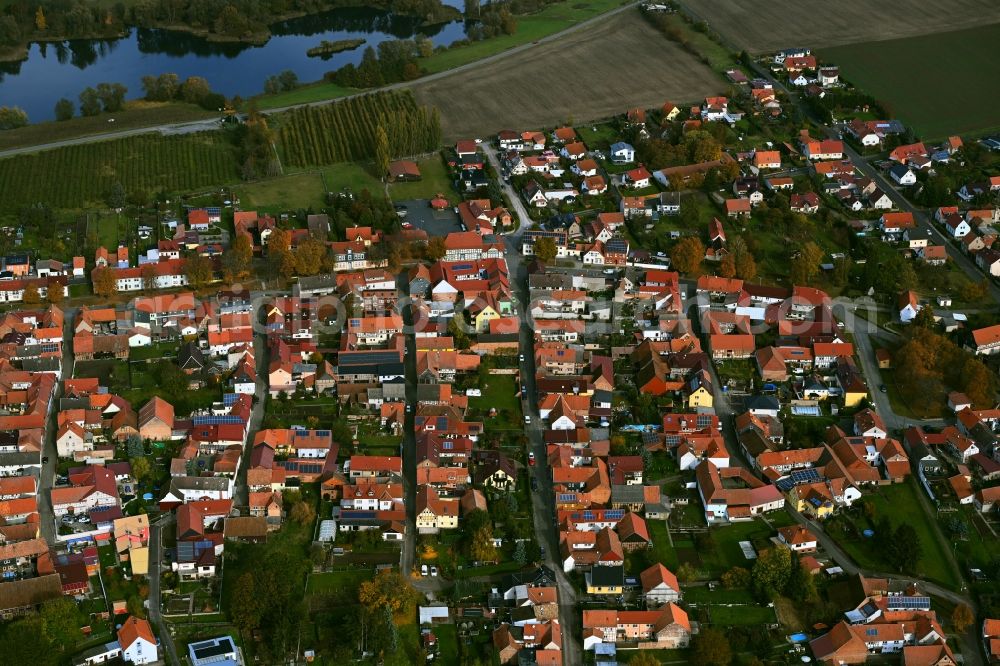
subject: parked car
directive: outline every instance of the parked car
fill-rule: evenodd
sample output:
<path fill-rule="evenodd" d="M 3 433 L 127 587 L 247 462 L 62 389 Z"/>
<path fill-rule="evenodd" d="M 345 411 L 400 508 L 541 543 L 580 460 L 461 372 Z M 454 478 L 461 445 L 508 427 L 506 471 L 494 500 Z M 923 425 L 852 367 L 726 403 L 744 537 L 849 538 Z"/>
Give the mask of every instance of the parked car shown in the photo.
<path fill-rule="evenodd" d="M 531 417 L 530 415 L 526 415 L 525 414 L 524 419 L 525 424 L 531 424 Z"/>
<path fill-rule="evenodd" d="M 436 577 L 438 574 L 438 569 L 437 567 L 432 565 L 430 568 L 430 575 Z"/>
<path fill-rule="evenodd" d="M 533 452 L 529 452 L 528 457 L 529 466 L 534 466 L 535 464 L 535 456 Z"/>
<path fill-rule="evenodd" d="M 428 565 L 424 564 L 422 564 L 420 569 L 422 577 L 423 576 L 427 576 L 428 574 L 429 568 L 428 570 Z"/>

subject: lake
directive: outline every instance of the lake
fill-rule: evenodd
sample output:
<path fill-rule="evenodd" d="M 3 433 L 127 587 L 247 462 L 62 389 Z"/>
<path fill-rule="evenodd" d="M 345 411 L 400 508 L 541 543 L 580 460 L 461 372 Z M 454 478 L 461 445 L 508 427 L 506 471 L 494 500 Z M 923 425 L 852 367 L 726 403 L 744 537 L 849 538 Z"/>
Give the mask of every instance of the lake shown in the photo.
<path fill-rule="evenodd" d="M 303 83 L 318 80 L 327 72 L 348 63 L 359 63 L 366 47 L 388 40 L 427 36 L 437 46 L 451 44 L 466 37 L 466 24 L 462 20 L 431 26 L 420 26 L 419 20 L 364 8 L 345 8 L 277 23 L 271 26 L 272 37 L 263 45 L 211 42 L 187 33 L 156 29 L 132 29 L 126 37 L 107 40 L 74 40 L 63 42 L 30 44 L 28 59 L 14 63 L 0 63 L 0 106 L 19 106 L 27 112 L 31 123 L 54 119 L 54 105 L 60 98 L 66 97 L 78 104 L 79 92 L 104 81 L 127 85 L 129 99 L 142 97 L 142 76 L 173 72 L 183 79 L 195 75 L 206 78 L 214 91 L 230 96 L 248 97 L 262 92 L 265 79 L 286 70 L 293 70 Z M 363 37 L 366 41 L 361 47 L 322 58 L 306 56 L 307 50 L 325 39 L 330 41 Z"/>

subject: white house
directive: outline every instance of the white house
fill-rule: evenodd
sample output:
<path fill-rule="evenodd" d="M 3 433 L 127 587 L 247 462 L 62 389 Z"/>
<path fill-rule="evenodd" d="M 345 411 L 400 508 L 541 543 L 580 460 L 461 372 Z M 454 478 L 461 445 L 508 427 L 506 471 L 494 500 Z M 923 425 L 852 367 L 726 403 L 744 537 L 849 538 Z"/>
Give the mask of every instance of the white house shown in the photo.
<path fill-rule="evenodd" d="M 635 158 L 635 150 L 633 146 L 624 142 L 616 142 L 610 146 L 610 157 L 613 163 L 618 164 L 627 164 L 633 162 Z"/>
<path fill-rule="evenodd" d="M 129 333 L 128 338 L 129 347 L 131 348 L 149 346 L 152 340 L 150 334 L 145 330 L 141 328 L 136 328 Z"/>
<path fill-rule="evenodd" d="M 661 564 L 657 563 L 640 573 L 640 580 L 647 607 L 651 609 L 658 608 L 667 603 L 679 601 L 681 597 L 681 591 L 676 576 Z"/>
<path fill-rule="evenodd" d="M 146 620 L 130 616 L 123 624 L 118 631 L 118 639 L 124 661 L 134 664 L 150 664 L 158 661 L 157 640 L 150 625 Z"/>
<path fill-rule="evenodd" d="M 969 224 L 958 215 L 949 215 L 945 222 L 945 229 L 953 238 L 960 239 L 971 232 L 971 228 Z"/>
<path fill-rule="evenodd" d="M 907 291 L 900 294 L 899 301 L 899 318 L 902 323 L 907 323 L 911 321 L 915 318 L 921 307 L 916 294 L 912 291 Z"/>
<path fill-rule="evenodd" d="M 897 164 L 890 169 L 890 175 L 896 183 L 903 186 L 907 186 L 915 184 L 917 180 L 915 173 L 908 166 L 901 164 Z"/>

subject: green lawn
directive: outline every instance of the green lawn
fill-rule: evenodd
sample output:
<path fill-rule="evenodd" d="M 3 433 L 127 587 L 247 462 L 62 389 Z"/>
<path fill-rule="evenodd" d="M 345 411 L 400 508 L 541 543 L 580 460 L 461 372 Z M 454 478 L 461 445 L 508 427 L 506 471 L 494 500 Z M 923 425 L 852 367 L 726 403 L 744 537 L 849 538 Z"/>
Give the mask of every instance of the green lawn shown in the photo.
<path fill-rule="evenodd" d="M 482 396 L 469 398 L 469 408 L 476 411 L 484 421 L 484 429 L 489 430 L 520 429 L 523 420 L 520 400 L 517 394 L 519 390 L 513 375 L 490 375 L 488 383 L 482 387 Z M 497 416 L 492 418 L 486 415 L 492 407 L 497 409 Z"/>
<path fill-rule="evenodd" d="M 310 208 L 317 210 L 324 206 L 325 192 L 322 179 L 319 172 L 315 172 L 299 173 L 253 183 L 234 188 L 244 209 L 255 209 L 262 212 L 279 213 L 284 211 Z"/>
<path fill-rule="evenodd" d="M 745 626 L 772 623 L 776 621 L 775 611 L 772 607 L 755 605 L 737 606 L 729 606 L 713 605 L 709 607 L 710 624 L 718 626 Z"/>
<path fill-rule="evenodd" d="M 996 56 L 996 46 L 1000 41 L 1000 23 L 936 35 L 931 39 L 923 36 L 857 44 L 820 50 L 821 60 L 838 64 L 843 77 L 885 103 L 892 113 L 908 124 L 925 140 L 940 139 L 952 134 L 979 133 L 1000 127 L 995 110 L 1000 104 L 1000 88 L 994 84 L 1000 79 L 1000 60 Z M 953 101 L 966 95 L 975 90 L 977 103 L 957 105 Z"/>
<path fill-rule="evenodd" d="M 444 195 L 452 204 L 462 200 L 452 187 L 452 180 L 440 155 L 434 155 L 430 157 L 416 162 L 421 172 L 421 180 L 413 182 L 401 182 L 389 184 L 389 194 L 394 201 L 417 199 L 432 199 L 439 193 Z"/>
<path fill-rule="evenodd" d="M 102 216 L 92 223 L 96 225 L 97 231 L 98 242 L 110 251 L 114 251 L 118 246 L 119 236 L 119 222 L 120 216 L 114 215 Z"/>
<path fill-rule="evenodd" d="M 323 180 L 328 191 L 336 193 L 347 188 L 356 193 L 366 189 L 376 194 L 384 187 L 379 179 L 372 175 L 367 166 L 355 163 L 343 163 L 321 169 Z"/>
<path fill-rule="evenodd" d="M 319 82 L 311 84 L 304 85 L 290 91 L 268 96 L 261 96 L 256 99 L 257 106 L 262 110 L 274 109 L 297 104 L 334 99 L 342 97 L 358 92 L 354 89 L 344 87 L 333 83 Z"/>
<path fill-rule="evenodd" d="M 698 548 L 697 553 L 702 565 L 701 569 L 715 577 L 736 566 L 750 569 L 754 561 L 746 559 L 739 544 L 740 541 L 750 541 L 758 551 L 770 546 L 770 538 L 776 531 L 760 518 L 749 522 L 742 522 L 724 526 L 710 527 L 714 545 L 708 548 Z M 766 515 L 769 522 L 776 526 L 787 524 L 788 518 L 784 512 L 776 512 Z"/>
<path fill-rule="evenodd" d="M 989 567 L 1000 547 L 1000 542 L 990 531 L 985 519 L 971 506 L 960 507 L 957 512 L 940 514 L 938 519 L 944 534 L 949 535 L 948 525 L 951 520 L 962 521 L 967 527 L 967 538 L 954 538 L 952 542 L 954 546 L 956 556 L 962 569 L 977 568 L 985 569 Z"/>
<path fill-rule="evenodd" d="M 676 571 L 679 564 L 676 550 L 671 545 L 664 521 L 654 520 L 648 520 L 647 526 L 652 542 L 652 547 L 644 550 L 635 551 L 629 555 L 627 569 L 632 574 L 637 575 L 650 566 L 657 563 L 661 563 L 672 571 Z"/>
<path fill-rule="evenodd" d="M 174 342 L 162 342 L 143 347 L 130 348 L 129 357 L 130 361 L 148 360 L 158 360 L 167 357 L 175 357 L 178 350 L 178 345 Z"/>
<path fill-rule="evenodd" d="M 455 625 L 451 624 L 442 624 L 433 627 L 432 630 L 438 641 L 439 650 L 438 661 L 444 664 L 455 664 L 459 663 L 458 637 Z"/>
<path fill-rule="evenodd" d="M 718 71 L 723 72 L 727 69 L 736 65 L 732 54 L 723 46 L 709 37 L 706 33 L 697 31 L 679 14 L 674 14 L 664 18 L 670 29 L 674 30 L 698 53 L 706 58 L 710 67 Z"/>
<path fill-rule="evenodd" d="M 578 135 L 590 150 L 608 150 L 611 144 L 620 140 L 620 134 L 617 128 L 611 122 L 606 123 L 581 125 L 575 128 Z"/>
<path fill-rule="evenodd" d="M 886 516 L 893 528 L 904 523 L 912 526 L 918 534 L 923 552 L 917 566 L 916 574 L 954 588 L 958 583 L 949 564 L 945 547 L 934 530 L 931 516 L 926 515 L 917 493 L 921 492 L 913 478 L 904 483 L 881 487 L 865 496 L 874 503 L 876 510 L 876 520 Z M 827 531 L 861 567 L 881 572 L 892 572 L 892 565 L 884 560 L 873 539 L 866 539 L 860 534 L 864 530 L 875 526 L 866 519 L 845 514 L 831 523 Z"/>
<path fill-rule="evenodd" d="M 308 580 L 306 592 L 308 594 L 349 587 L 356 588 L 363 582 L 373 577 L 373 571 L 364 569 L 353 569 L 344 571 L 325 572 L 311 575 Z"/>
<path fill-rule="evenodd" d="M 545 37 L 615 8 L 623 3 L 619 0 L 585 0 L 577 2 L 567 1 L 550 4 L 536 14 L 517 16 L 517 29 L 514 35 L 503 35 L 482 41 L 436 53 L 430 57 L 419 62 L 420 68 L 430 73 L 434 73 L 457 67 Z"/>
<path fill-rule="evenodd" d="M 39 145 L 91 135 L 107 133 L 111 130 L 120 132 L 126 130 L 215 117 L 219 113 L 207 111 L 195 105 L 176 102 L 147 102 L 143 100 L 135 100 L 126 103 L 125 109 L 114 114 L 115 122 L 113 126 L 109 126 L 107 114 L 84 117 L 78 116 L 68 121 L 54 121 L 35 123 L 22 128 L 0 132 L 0 150 Z"/>
<path fill-rule="evenodd" d="M 751 604 L 756 602 L 750 592 L 745 588 L 726 589 L 718 586 L 715 590 L 710 590 L 706 584 L 697 586 L 687 587 L 683 590 L 683 600 L 688 603 L 695 604 Z"/>

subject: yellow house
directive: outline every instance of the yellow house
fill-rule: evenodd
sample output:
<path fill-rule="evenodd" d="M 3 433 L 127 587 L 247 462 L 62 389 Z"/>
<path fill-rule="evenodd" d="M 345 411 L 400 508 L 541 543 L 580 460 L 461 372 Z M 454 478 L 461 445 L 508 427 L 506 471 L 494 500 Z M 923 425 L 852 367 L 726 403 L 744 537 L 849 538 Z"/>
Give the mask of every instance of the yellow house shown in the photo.
<path fill-rule="evenodd" d="M 472 322 L 477 333 L 482 333 L 489 330 L 489 322 L 502 316 L 491 306 L 487 304 L 482 307 L 478 312 L 472 315 Z"/>
<path fill-rule="evenodd" d="M 867 396 L 867 392 L 857 391 L 845 391 L 843 396 L 845 407 L 850 408 L 859 405 Z"/>
<path fill-rule="evenodd" d="M 606 566 L 594 565 L 585 576 L 586 590 L 588 594 L 609 595 L 622 595 L 624 590 L 624 566 L 620 565 Z"/>
<path fill-rule="evenodd" d="M 833 514 L 836 506 L 827 488 L 821 483 L 813 483 L 793 487 L 789 492 L 789 499 L 797 511 L 812 518 L 823 519 Z"/>
<path fill-rule="evenodd" d="M 712 408 L 714 399 L 713 395 L 705 386 L 701 386 L 688 395 L 687 406 L 691 409 L 702 407 Z"/>
<path fill-rule="evenodd" d="M 714 400 L 712 383 L 711 378 L 707 371 L 701 370 L 694 375 L 688 383 L 688 389 L 687 406 L 692 409 L 701 407 L 712 408 Z"/>
<path fill-rule="evenodd" d="M 415 522 L 418 533 L 436 533 L 443 529 L 454 529 L 458 527 L 459 519 L 459 502 L 455 500 L 440 500 L 437 492 L 433 487 L 425 485 L 419 488 L 417 492 L 416 518 Z"/>

